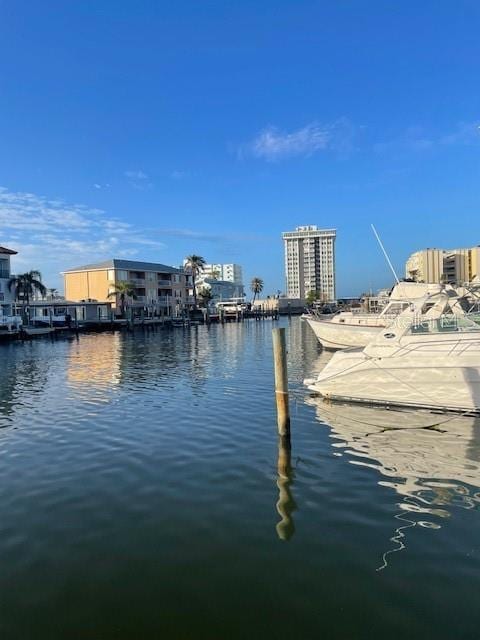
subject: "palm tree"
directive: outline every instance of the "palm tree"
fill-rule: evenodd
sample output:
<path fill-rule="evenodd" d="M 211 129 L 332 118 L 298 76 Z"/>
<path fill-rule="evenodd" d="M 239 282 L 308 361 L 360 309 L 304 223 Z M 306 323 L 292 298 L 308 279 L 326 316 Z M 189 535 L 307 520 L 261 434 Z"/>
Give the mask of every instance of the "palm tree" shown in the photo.
<path fill-rule="evenodd" d="M 14 289 L 15 295 L 15 299 L 22 302 L 22 315 L 25 323 L 25 307 L 29 305 L 31 297 L 33 297 L 37 290 L 42 296 L 46 295 L 47 290 L 41 281 L 41 273 L 37 270 L 32 270 L 30 271 L 16 276 L 12 276 L 9 280 L 7 285 L 10 292 Z"/>
<path fill-rule="evenodd" d="M 251 281 L 251 287 L 250 285 L 251 290 L 254 294 L 252 302 L 252 307 L 253 305 L 258 294 L 259 294 L 263 291 L 264 285 L 263 281 L 262 279 L 258 277 L 254 277 Z"/>
<path fill-rule="evenodd" d="M 201 304 L 206 308 L 208 308 L 208 303 L 213 299 L 213 295 L 211 289 L 206 287 L 202 287 L 198 292 L 198 295 L 201 299 Z"/>
<path fill-rule="evenodd" d="M 185 263 L 185 267 L 189 270 L 192 276 L 192 283 L 194 302 L 194 308 L 197 309 L 197 303 L 196 280 L 198 274 L 202 272 L 206 263 L 205 259 L 203 257 L 193 254 L 186 257 Z"/>
<path fill-rule="evenodd" d="M 58 292 L 56 288 L 49 288 L 48 291 L 51 299 L 54 300 L 56 297 Z"/>
<path fill-rule="evenodd" d="M 114 284 L 114 291 L 111 291 L 108 295 L 109 299 L 111 297 L 119 298 L 120 304 L 121 316 L 124 317 L 125 316 L 126 304 L 128 298 L 132 298 L 134 301 L 137 297 L 135 291 L 135 286 L 133 283 L 126 281 L 122 281 Z"/>

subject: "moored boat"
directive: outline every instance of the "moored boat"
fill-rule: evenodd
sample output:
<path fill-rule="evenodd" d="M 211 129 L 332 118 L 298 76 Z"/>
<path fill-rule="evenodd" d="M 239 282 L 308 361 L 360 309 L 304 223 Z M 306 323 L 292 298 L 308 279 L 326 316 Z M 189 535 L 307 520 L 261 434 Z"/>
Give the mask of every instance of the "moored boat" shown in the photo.
<path fill-rule="evenodd" d="M 443 410 L 480 412 L 480 328 L 466 317 L 446 316 L 427 320 L 419 314 L 420 309 L 416 307 L 403 312 L 393 325 L 382 330 L 378 336 L 363 349 L 355 348 L 335 353 L 316 379 L 305 380 L 308 387 L 326 398 L 385 405 L 418 407 Z"/>
<path fill-rule="evenodd" d="M 310 315 L 303 316 L 324 348 L 331 349 L 343 349 L 351 347 L 364 347 L 379 334 L 382 329 L 391 325 L 401 313 L 407 309 L 412 302 L 423 300 L 425 296 L 429 296 L 429 302 L 424 312 L 431 317 L 435 314 L 438 318 L 442 313 L 449 312 L 460 315 L 466 314 L 460 303 L 461 299 L 450 285 L 399 282 L 393 289 L 387 304 L 380 314 L 369 313 L 347 312 L 341 312 L 329 317 Z M 439 300 L 443 301 L 443 306 L 438 305 Z"/>

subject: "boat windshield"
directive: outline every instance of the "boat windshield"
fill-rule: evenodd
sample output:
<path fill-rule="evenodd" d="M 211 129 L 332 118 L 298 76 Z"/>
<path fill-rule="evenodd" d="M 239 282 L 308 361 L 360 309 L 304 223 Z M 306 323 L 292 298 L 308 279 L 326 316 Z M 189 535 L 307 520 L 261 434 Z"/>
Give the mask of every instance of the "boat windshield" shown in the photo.
<path fill-rule="evenodd" d="M 480 326 L 476 324 L 468 318 L 464 316 L 456 316 L 452 314 L 445 314 L 438 318 L 426 319 L 419 319 L 419 321 L 412 324 L 410 331 L 412 334 L 427 333 L 440 333 L 463 332 L 480 331 Z"/>
<path fill-rule="evenodd" d="M 396 317 L 404 311 L 410 306 L 410 302 L 390 302 L 385 308 L 382 312 L 381 315 L 385 317 Z"/>

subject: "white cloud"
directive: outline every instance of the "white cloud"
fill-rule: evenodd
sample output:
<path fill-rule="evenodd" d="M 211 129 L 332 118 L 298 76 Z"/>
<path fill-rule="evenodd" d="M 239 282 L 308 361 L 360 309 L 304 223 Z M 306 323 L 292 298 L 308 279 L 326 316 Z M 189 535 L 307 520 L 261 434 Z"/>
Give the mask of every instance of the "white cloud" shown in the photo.
<path fill-rule="evenodd" d="M 40 269 L 46 283 L 61 289 L 59 271 L 85 263 L 94 262 L 114 257 L 130 257 L 138 255 L 143 247 L 152 250 L 165 248 L 164 244 L 151 238 L 145 229 L 137 229 L 127 222 L 120 221 L 97 208 L 91 208 L 81 204 L 71 204 L 58 199 L 53 200 L 30 193 L 12 192 L 0 186 L 0 228 L 2 232 L 0 244 L 8 246 L 20 252 L 13 259 L 13 270 L 18 271 L 32 269 Z"/>
<path fill-rule="evenodd" d="M 469 146 L 480 142 L 480 121 L 466 123 L 461 121 L 453 132 L 444 136 L 440 139 L 440 143 L 446 145 L 465 145 Z"/>
<path fill-rule="evenodd" d="M 140 170 L 135 170 L 137 171 L 128 170 L 130 171 L 125 171 L 125 176 L 128 178 L 138 180 L 147 180 L 148 178 L 147 174 Z"/>
<path fill-rule="evenodd" d="M 322 151 L 330 151 L 343 152 L 350 151 L 352 147 L 354 130 L 350 122 L 344 117 L 332 123 L 323 125 L 316 122 L 312 122 L 301 128 L 290 132 L 284 132 L 272 126 L 261 131 L 252 142 L 240 149 L 240 154 L 244 156 L 245 152 L 256 157 L 270 161 L 276 161 L 291 157 L 300 156 L 307 157 Z"/>
<path fill-rule="evenodd" d="M 130 185 L 134 188 L 138 190 L 145 190 L 150 188 L 153 186 L 147 174 L 141 170 L 128 170 L 124 172 L 125 177 L 127 178 Z"/>
<path fill-rule="evenodd" d="M 420 127 L 409 127 L 401 134 L 387 141 L 379 142 L 373 145 L 373 150 L 381 154 L 393 151 L 407 151 L 422 152 L 437 149 L 443 146 L 453 147 L 458 146 L 472 146 L 480 143 L 480 122 L 460 122 L 450 133 L 444 134 L 429 132 Z"/>

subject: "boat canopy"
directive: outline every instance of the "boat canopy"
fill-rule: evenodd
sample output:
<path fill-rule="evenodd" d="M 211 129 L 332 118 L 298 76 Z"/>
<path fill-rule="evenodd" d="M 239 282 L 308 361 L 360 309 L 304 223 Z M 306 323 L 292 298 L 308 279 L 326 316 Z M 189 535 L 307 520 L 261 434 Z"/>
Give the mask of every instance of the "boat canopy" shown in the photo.
<path fill-rule="evenodd" d="M 409 301 L 430 296 L 439 294 L 443 292 L 449 295 L 448 290 L 451 289 L 453 293 L 455 293 L 453 288 L 449 285 L 431 283 L 399 282 L 394 287 L 390 296 L 390 301 Z"/>

